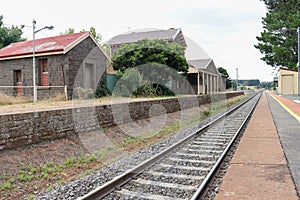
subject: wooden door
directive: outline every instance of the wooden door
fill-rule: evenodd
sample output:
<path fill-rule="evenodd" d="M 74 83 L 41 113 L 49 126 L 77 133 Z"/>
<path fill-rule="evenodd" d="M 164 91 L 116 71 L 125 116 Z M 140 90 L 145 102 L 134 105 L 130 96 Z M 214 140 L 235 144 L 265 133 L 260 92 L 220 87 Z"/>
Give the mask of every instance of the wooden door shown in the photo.
<path fill-rule="evenodd" d="M 282 78 L 282 94 L 294 94 L 294 86 L 293 82 L 294 76 L 292 75 L 283 75 Z"/>

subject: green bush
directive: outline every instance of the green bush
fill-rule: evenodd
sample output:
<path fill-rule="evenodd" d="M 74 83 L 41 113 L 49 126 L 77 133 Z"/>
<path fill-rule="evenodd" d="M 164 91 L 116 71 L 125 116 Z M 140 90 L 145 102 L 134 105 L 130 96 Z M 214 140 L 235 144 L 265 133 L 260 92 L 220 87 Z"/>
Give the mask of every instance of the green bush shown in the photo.
<path fill-rule="evenodd" d="M 143 81 L 141 75 L 137 69 L 131 68 L 132 69 L 128 69 L 123 72 L 119 71 L 117 75 L 118 79 L 118 81 L 114 89 L 113 94 L 115 96 L 117 96 L 130 97 L 137 88 L 141 85 L 143 85 Z"/>
<path fill-rule="evenodd" d="M 107 87 L 107 74 L 104 74 L 101 78 L 100 82 L 96 90 L 95 95 L 96 98 L 107 96 L 111 95 L 111 93 L 109 89 Z"/>
<path fill-rule="evenodd" d="M 175 96 L 175 94 L 172 90 L 167 87 L 163 85 L 157 84 L 146 84 L 140 87 L 136 90 L 135 90 L 133 94 L 136 96 L 170 96 Z"/>

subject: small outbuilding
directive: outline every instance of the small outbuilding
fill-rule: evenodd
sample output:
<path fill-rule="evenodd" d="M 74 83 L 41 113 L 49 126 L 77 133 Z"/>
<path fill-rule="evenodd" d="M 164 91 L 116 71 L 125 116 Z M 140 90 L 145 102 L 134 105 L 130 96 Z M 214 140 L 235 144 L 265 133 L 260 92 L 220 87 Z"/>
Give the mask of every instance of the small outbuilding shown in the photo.
<path fill-rule="evenodd" d="M 278 93 L 281 94 L 290 94 L 294 95 L 298 94 L 298 72 L 299 71 L 290 69 L 284 68 L 280 68 L 278 72 Z"/>
<path fill-rule="evenodd" d="M 187 75 L 187 81 L 179 81 L 173 80 L 172 84 L 172 88 L 176 93 L 183 94 L 203 94 L 214 93 L 226 90 L 226 77 L 220 74 L 217 69 L 214 62 L 210 57 L 209 59 L 188 60 L 189 68 Z M 187 43 L 185 38 L 180 28 L 177 29 L 171 28 L 166 30 L 156 30 L 133 32 L 119 35 L 115 36 L 106 43 L 110 48 L 110 55 L 113 56 L 115 52 L 119 49 L 121 45 L 126 44 L 134 43 L 140 40 L 145 39 L 162 39 L 172 43 L 174 42 L 182 46 L 187 47 Z M 112 69 L 108 69 L 108 78 L 115 73 Z M 112 81 L 108 80 L 108 85 L 114 85 Z M 199 52 L 194 52 L 195 55 Z M 111 87 L 113 90 L 113 86 Z"/>
<path fill-rule="evenodd" d="M 37 95 L 38 98 L 46 98 L 60 94 L 65 94 L 68 98 L 72 98 L 73 90 L 78 87 L 95 90 L 102 74 L 105 72 L 108 59 L 109 59 L 98 43 L 89 32 L 83 32 L 71 34 L 61 35 L 53 37 L 49 37 L 35 40 L 35 51 Z M 33 41 L 25 41 L 11 44 L 4 48 L 0 49 L 0 93 L 4 93 L 8 95 L 29 96 L 33 96 Z"/>

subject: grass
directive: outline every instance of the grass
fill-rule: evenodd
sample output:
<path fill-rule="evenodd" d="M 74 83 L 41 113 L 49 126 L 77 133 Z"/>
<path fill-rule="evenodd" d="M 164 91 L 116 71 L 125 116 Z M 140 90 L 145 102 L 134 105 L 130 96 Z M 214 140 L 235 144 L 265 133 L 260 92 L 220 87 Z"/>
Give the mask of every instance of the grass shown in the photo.
<path fill-rule="evenodd" d="M 26 197 L 26 200 L 34 200 L 35 199 L 35 195 L 30 195 Z"/>
<path fill-rule="evenodd" d="M 88 155 L 84 155 L 81 151 L 77 157 L 73 156 L 68 158 L 61 164 L 50 161 L 47 162 L 42 165 L 35 167 L 31 164 L 21 166 L 19 171 L 16 176 L 10 176 L 3 172 L 0 176 L 0 192 L 5 191 L 11 192 L 12 189 L 17 185 L 21 185 L 22 187 L 27 185 L 28 187 L 32 186 L 33 181 L 37 181 L 39 182 L 43 180 L 54 181 L 59 184 L 65 182 L 66 177 L 70 177 L 66 173 L 73 168 L 78 168 L 89 171 L 84 171 L 85 175 L 91 173 L 91 169 L 88 166 L 89 163 L 97 162 L 97 156 L 100 155 L 103 157 L 107 155 L 112 148 L 105 148 L 105 152 L 100 151 L 94 154 Z M 51 185 L 47 187 L 47 191 L 52 190 L 53 187 Z M 25 199 L 30 199 L 35 196 L 29 196 Z M 36 186 L 35 190 L 37 190 L 39 186 Z"/>
<path fill-rule="evenodd" d="M 69 157 L 69 159 L 68 157 L 64 163 L 64 166 L 67 167 L 73 166 L 76 161 L 76 157 Z"/>
<path fill-rule="evenodd" d="M 0 179 L 6 179 L 7 175 L 5 172 L 3 172 L 0 177 Z"/>
<path fill-rule="evenodd" d="M 211 113 L 211 110 L 205 110 L 204 112 L 203 110 L 203 115 L 207 117 L 211 115 L 212 111 Z"/>
<path fill-rule="evenodd" d="M 11 190 L 11 183 L 9 182 L 4 182 L 3 187 L 5 189 L 9 191 Z"/>
<path fill-rule="evenodd" d="M 17 104 L 28 103 L 32 103 L 33 99 L 32 97 L 13 96 L 7 95 L 3 93 L 0 93 L 0 105 L 8 105 Z M 120 97 L 112 97 L 108 96 L 108 97 L 95 98 L 81 99 L 74 99 L 73 101 L 75 102 L 80 101 L 78 102 L 85 101 L 100 101 L 98 102 L 104 101 L 119 100 L 126 99 L 128 98 Z M 67 101 L 65 98 L 65 94 L 58 94 L 54 96 L 44 100 L 39 100 L 38 103 L 43 102 L 52 102 Z M 152 97 L 155 98 L 170 98 L 168 97 L 163 96 L 160 96 L 156 97 Z M 149 98 L 147 97 L 141 97 L 144 98 Z M 134 97 L 130 97 L 133 98 L 134 100 Z"/>
<path fill-rule="evenodd" d="M 210 108 L 205 110 L 197 116 L 192 120 L 175 122 L 168 126 L 166 126 L 158 132 L 154 133 L 150 133 L 146 136 L 141 137 L 141 136 L 136 137 L 130 136 L 122 141 L 119 145 L 119 147 L 125 148 L 127 150 L 136 150 L 140 148 L 141 147 L 145 147 L 150 145 L 161 140 L 166 137 L 175 133 L 181 128 L 187 127 L 197 123 L 201 120 L 202 120 L 220 111 L 225 108 L 229 107 L 245 99 L 247 97 L 245 96 L 241 97 L 240 97 L 224 102 L 216 102 L 212 104 Z"/>
<path fill-rule="evenodd" d="M 30 103 L 34 100 L 33 99 L 32 97 L 16 96 L 11 96 L 1 93 L 0 94 L 0 105 L 10 105 L 15 104 Z M 50 102 L 65 101 L 65 95 L 63 94 L 58 94 L 46 100 L 43 100 L 41 101 Z"/>
<path fill-rule="evenodd" d="M 16 178 L 12 177 L 11 178 L 7 180 L 2 182 L 0 185 L 0 191 L 4 190 L 11 191 L 11 189 L 15 188 L 15 179 Z"/>
<path fill-rule="evenodd" d="M 50 99 L 45 100 L 50 102 L 57 101 L 66 101 L 66 97 L 65 94 L 58 94 L 54 96 L 49 98 Z"/>
<path fill-rule="evenodd" d="M 115 147 L 109 146 L 107 147 L 105 147 L 101 149 L 96 151 L 91 155 L 90 156 L 90 160 L 98 159 L 100 160 L 106 157 L 114 148 Z"/>
<path fill-rule="evenodd" d="M 25 103 L 30 102 L 31 99 L 23 97 L 15 96 L 17 97 L 7 95 L 2 93 L 0 93 L 0 105 L 4 105 L 8 104 L 8 105 L 21 103 Z"/>

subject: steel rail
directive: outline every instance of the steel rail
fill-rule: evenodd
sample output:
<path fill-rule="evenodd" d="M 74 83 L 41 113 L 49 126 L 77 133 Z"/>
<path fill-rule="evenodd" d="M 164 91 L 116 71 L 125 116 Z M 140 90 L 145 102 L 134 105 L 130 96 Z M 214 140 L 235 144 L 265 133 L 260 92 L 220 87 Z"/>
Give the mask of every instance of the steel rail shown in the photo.
<path fill-rule="evenodd" d="M 234 135 L 234 136 L 229 143 L 224 151 L 219 158 L 215 164 L 209 172 L 201 183 L 199 187 L 191 199 L 192 200 L 202 199 L 205 195 L 207 190 L 208 185 L 211 183 L 214 177 L 214 176 L 218 171 L 225 158 L 229 151 L 232 147 L 238 136 L 250 117 L 254 110 L 261 96 L 261 92 L 259 95 L 260 95 L 258 99 L 253 106 L 241 125 Z"/>
<path fill-rule="evenodd" d="M 235 106 L 225 113 L 203 126 L 201 128 L 182 139 L 171 146 L 150 158 L 146 160 L 137 166 L 120 175 L 115 177 L 111 180 L 93 190 L 81 197 L 77 198 L 77 200 L 92 200 L 97 198 L 101 198 L 112 192 L 114 190 L 127 182 L 144 171 L 144 170 L 148 168 L 167 155 L 182 145 L 186 142 L 194 137 L 199 133 L 222 119 L 233 112 L 246 103 L 256 96 L 255 94 L 247 99 L 241 102 L 237 105 Z"/>

